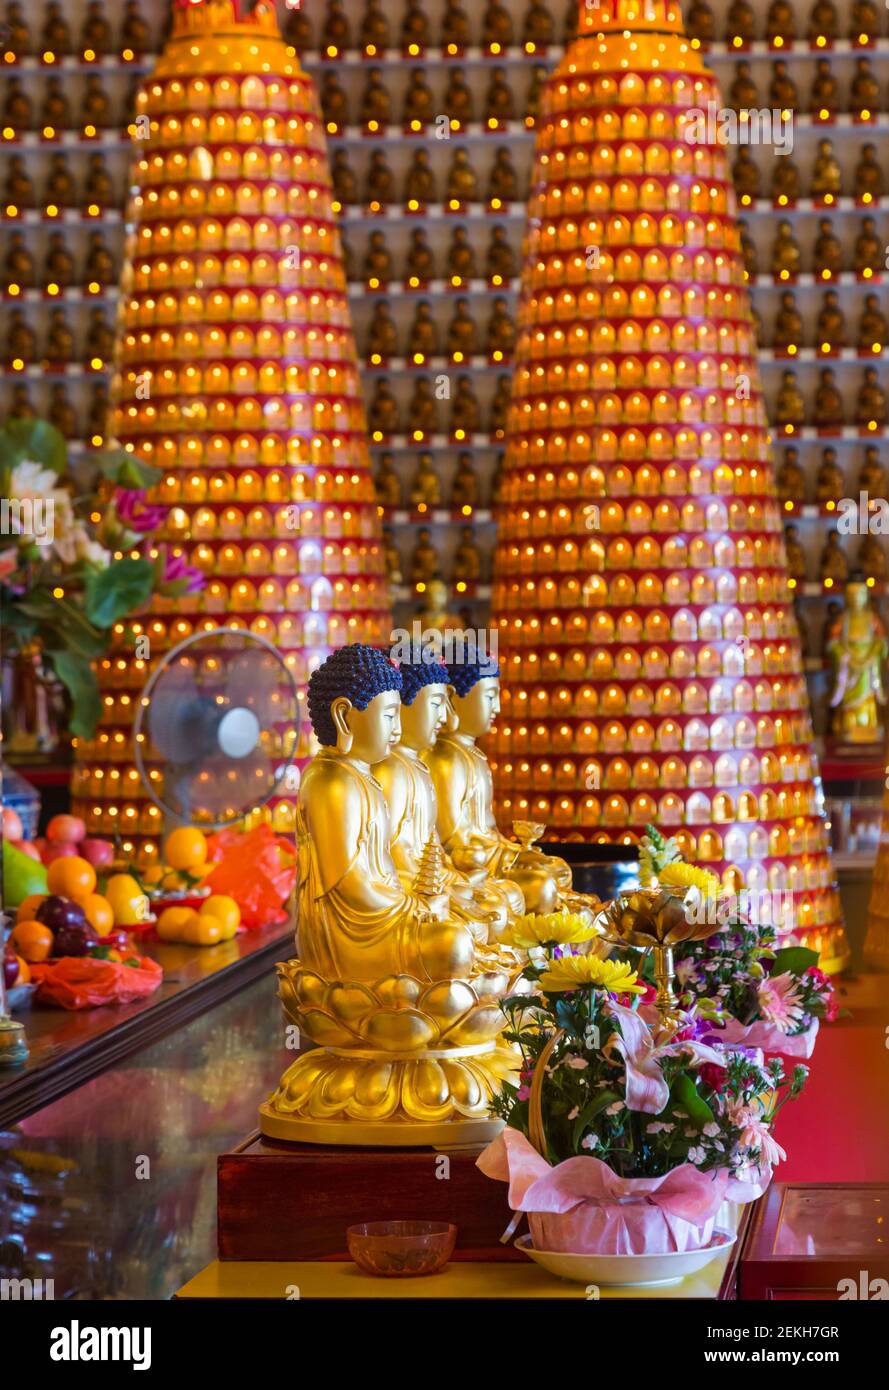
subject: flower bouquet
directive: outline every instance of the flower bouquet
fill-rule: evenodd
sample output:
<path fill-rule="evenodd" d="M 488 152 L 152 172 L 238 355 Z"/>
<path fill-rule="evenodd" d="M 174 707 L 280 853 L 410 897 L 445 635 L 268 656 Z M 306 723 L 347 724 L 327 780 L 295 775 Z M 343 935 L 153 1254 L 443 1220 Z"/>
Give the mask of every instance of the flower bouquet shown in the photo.
<path fill-rule="evenodd" d="M 512 995 L 502 1003 L 509 1022 L 503 1037 L 520 1049 L 522 1060 L 518 1083 L 507 1080 L 492 1105 L 507 1126 L 477 1161 L 486 1175 L 508 1182 L 511 1207 L 527 1213 L 534 1250 L 598 1256 L 650 1256 L 702 1250 L 713 1241 L 716 1215 L 725 1199 L 747 1202 L 761 1195 L 770 1180 L 773 1165 L 785 1156 L 770 1132 L 777 1112 L 802 1088 L 807 1072 L 799 1065 L 786 1083 L 779 1059 L 767 1064 L 757 1049 L 701 1041 L 704 1024 L 695 1020 L 682 1029 L 653 1031 L 632 1004 L 646 989 L 629 963 L 576 954 L 553 941 L 546 961 L 532 960 L 523 973 L 534 995 Z"/>

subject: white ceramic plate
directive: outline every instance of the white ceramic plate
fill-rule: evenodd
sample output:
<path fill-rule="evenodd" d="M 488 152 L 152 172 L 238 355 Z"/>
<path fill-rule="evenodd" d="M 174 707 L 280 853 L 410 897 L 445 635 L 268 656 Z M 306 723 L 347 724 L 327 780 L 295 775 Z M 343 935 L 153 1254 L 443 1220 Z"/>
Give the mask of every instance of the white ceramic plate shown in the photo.
<path fill-rule="evenodd" d="M 550 1272 L 564 1279 L 607 1286 L 655 1287 L 676 1284 L 688 1275 L 697 1272 L 733 1246 L 737 1238 L 737 1232 L 716 1229 L 709 1245 L 697 1250 L 648 1255 L 614 1255 L 580 1254 L 535 1250 L 529 1233 L 515 1241 L 515 1246 Z"/>

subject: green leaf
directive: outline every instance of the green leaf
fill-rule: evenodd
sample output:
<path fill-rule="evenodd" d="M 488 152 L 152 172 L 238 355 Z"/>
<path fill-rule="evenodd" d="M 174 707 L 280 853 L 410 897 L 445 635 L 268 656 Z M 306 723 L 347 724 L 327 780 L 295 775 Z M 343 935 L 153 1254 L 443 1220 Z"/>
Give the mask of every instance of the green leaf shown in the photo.
<path fill-rule="evenodd" d="M 48 657 L 58 678 L 66 688 L 72 700 L 72 716 L 70 722 L 71 731 L 76 736 L 88 739 L 92 737 L 98 724 L 102 708 L 98 682 L 91 665 L 86 659 L 70 651 L 48 652 Z"/>
<path fill-rule="evenodd" d="M 67 464 L 67 446 L 61 433 L 46 421 L 30 419 L 15 419 L 7 422 L 0 436 L 0 462 L 14 467 L 15 463 L 27 459 L 38 463 L 58 474 L 65 471 Z M 14 455 L 15 462 L 9 463 Z"/>
<path fill-rule="evenodd" d="M 135 489 L 146 489 L 157 484 L 162 478 L 162 470 L 144 463 L 131 453 L 121 447 L 116 449 L 97 451 L 89 456 L 88 462 L 95 464 L 104 477 L 123 487 Z"/>
<path fill-rule="evenodd" d="M 148 560 L 125 558 L 111 564 L 107 568 L 89 576 L 85 584 L 86 614 L 90 621 L 99 627 L 108 628 L 121 618 L 143 605 L 151 595 L 154 578 L 154 567 Z"/>
<path fill-rule="evenodd" d="M 617 1092 L 607 1089 L 600 1093 L 584 1106 L 575 1120 L 572 1135 L 572 1148 L 576 1151 L 583 1132 L 591 1123 L 593 1119 L 610 1105 L 621 1099 Z"/>
<path fill-rule="evenodd" d="M 675 1077 L 671 1090 L 671 1103 L 686 1113 L 690 1122 L 696 1129 L 701 1130 L 708 1124 L 714 1121 L 714 1115 L 708 1104 L 698 1093 L 692 1077 L 684 1072 Z"/>
<path fill-rule="evenodd" d="M 817 966 L 819 957 L 817 952 L 801 946 L 792 946 L 775 951 L 773 969 L 769 972 L 772 976 L 788 972 L 796 976 L 802 975 L 805 971 L 813 966 Z"/>

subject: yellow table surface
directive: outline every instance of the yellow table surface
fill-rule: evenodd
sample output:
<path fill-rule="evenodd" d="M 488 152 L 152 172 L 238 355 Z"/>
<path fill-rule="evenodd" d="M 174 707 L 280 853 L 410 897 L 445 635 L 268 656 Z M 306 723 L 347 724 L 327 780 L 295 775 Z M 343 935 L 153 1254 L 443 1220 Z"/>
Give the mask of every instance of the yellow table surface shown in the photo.
<path fill-rule="evenodd" d="M 178 1290 L 177 1298 L 203 1299 L 422 1298 L 588 1298 L 585 1286 L 558 1279 L 529 1260 L 521 1263 L 456 1261 L 434 1276 L 385 1279 L 363 1274 L 352 1262 L 244 1262 L 216 1260 Z M 644 1288 L 610 1288 L 600 1285 L 599 1298 L 621 1298 L 716 1299 L 728 1256 L 727 1252 L 702 1270 L 674 1285 Z"/>

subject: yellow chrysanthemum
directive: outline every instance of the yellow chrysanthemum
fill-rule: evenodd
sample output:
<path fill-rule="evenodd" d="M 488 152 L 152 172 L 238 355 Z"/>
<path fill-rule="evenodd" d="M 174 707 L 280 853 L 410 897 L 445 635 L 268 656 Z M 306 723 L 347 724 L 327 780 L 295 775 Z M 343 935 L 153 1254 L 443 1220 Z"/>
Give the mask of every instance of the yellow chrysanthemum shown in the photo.
<path fill-rule="evenodd" d="M 556 993 L 588 986 L 592 986 L 620 993 L 643 993 L 646 985 L 637 983 L 637 973 L 625 962 L 606 960 L 586 955 L 569 955 L 551 963 L 539 980 L 539 984 L 544 993 Z"/>
<path fill-rule="evenodd" d="M 675 863 L 664 866 L 658 873 L 658 884 L 662 889 L 683 896 L 689 888 L 697 888 L 705 897 L 712 897 L 721 893 L 721 883 L 718 877 L 710 871 L 682 863 Z"/>
<path fill-rule="evenodd" d="M 543 914 L 524 914 L 512 923 L 503 939 L 509 944 L 527 950 L 535 947 L 553 944 L 562 945 L 584 942 L 601 935 L 601 930 L 576 913 L 562 911 L 557 913 Z"/>

